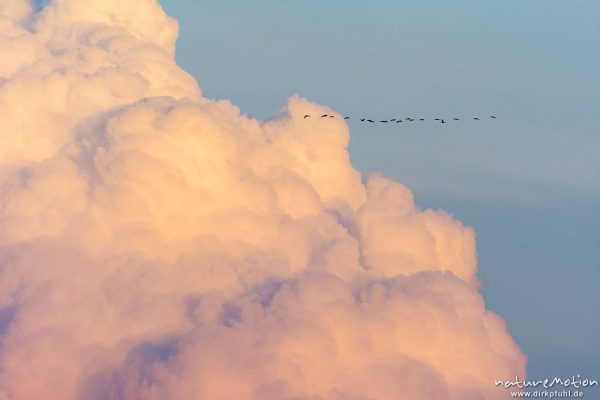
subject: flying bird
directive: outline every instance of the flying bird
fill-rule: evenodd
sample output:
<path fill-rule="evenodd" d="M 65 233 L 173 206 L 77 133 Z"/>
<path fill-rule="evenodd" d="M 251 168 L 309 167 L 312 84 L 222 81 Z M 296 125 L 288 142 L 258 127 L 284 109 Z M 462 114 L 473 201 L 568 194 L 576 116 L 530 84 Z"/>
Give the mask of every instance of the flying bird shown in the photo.
<path fill-rule="evenodd" d="M 371 119 L 361 118 L 360 119 L 361 122 L 365 122 L 373 123 L 377 122 L 384 123 L 392 122 L 401 123 L 407 121 L 412 122 L 416 120 L 423 122 L 427 120 L 425 118 L 421 118 L 415 119 L 411 117 L 407 117 L 403 119 L 401 118 L 395 118 L 388 120 L 382 120 L 376 121 Z M 320 118 L 337 118 L 333 115 L 327 114 L 323 114 Z M 434 118 L 435 121 L 439 121 L 441 123 L 446 123 L 445 119 L 439 118 Z M 458 121 L 461 119 L 457 117 L 453 117 L 452 120 L 454 121 Z M 304 115 L 304 119 L 312 117 L 310 114 Z M 344 116 L 343 119 L 348 120 L 352 118 L 349 116 Z M 473 117 L 473 120 L 479 121 L 481 119 L 478 117 Z M 489 118 L 496 119 L 496 116 L 490 114 Z"/>

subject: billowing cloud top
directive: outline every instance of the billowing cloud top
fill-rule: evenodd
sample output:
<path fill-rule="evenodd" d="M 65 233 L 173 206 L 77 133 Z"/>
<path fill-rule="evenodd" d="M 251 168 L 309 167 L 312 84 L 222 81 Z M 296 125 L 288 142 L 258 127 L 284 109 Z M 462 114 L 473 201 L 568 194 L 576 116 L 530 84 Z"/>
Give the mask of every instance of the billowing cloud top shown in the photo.
<path fill-rule="evenodd" d="M 486 310 L 477 288 L 475 233 L 443 211 L 419 210 L 405 186 L 375 174 L 365 184 L 348 159 L 348 126 L 340 119 L 303 119 L 303 115 L 334 112 L 295 95 L 269 122 L 248 118 L 229 102 L 204 99 L 194 79 L 174 63 L 177 25 L 154 0 L 55 0 L 39 12 L 26 0 L 4 0 L 0 5 L 0 359 L 0 400 L 73 399 L 202 399 L 210 400 L 351 399 L 466 400 L 507 398 L 507 393 L 494 387 L 493 380 L 524 375 L 525 359 L 498 316 Z"/>

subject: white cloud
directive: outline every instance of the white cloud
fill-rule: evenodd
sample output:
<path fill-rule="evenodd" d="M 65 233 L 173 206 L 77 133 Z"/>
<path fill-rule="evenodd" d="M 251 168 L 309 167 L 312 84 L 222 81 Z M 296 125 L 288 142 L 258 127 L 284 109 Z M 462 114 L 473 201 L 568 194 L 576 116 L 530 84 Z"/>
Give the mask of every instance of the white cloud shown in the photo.
<path fill-rule="evenodd" d="M 177 26 L 154 1 L 55 0 L 36 16 L 26 1 L 11 1 L 0 8 L 0 186 L 0 314 L 5 316 L 0 339 L 0 399 L 457 399 L 503 399 L 507 394 L 494 387 L 492 380 L 524 375 L 525 359 L 498 316 L 486 310 L 477 288 L 474 232 L 442 211 L 418 210 L 408 188 L 375 174 L 365 185 L 351 165 L 347 149 L 349 131 L 342 119 L 303 119 L 305 113 L 316 115 L 332 111 L 294 95 L 272 121 L 250 120 L 229 102 L 204 99 L 195 81 L 174 63 Z"/>

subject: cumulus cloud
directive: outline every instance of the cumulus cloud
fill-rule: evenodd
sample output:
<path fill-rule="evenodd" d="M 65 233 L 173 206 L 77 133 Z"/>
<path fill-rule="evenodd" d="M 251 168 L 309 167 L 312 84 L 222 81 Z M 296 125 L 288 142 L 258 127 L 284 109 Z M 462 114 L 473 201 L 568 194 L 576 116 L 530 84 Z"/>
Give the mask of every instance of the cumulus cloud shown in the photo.
<path fill-rule="evenodd" d="M 499 316 L 487 310 L 477 289 L 475 233 L 445 212 L 418 209 L 408 188 L 375 173 L 365 183 L 351 164 L 347 150 L 349 131 L 342 119 L 304 120 L 302 115 L 334 112 L 296 95 L 268 122 L 249 118 L 230 102 L 204 99 L 195 80 L 173 61 L 178 26 L 154 0 L 55 0 L 39 12 L 27 0 L 8 0 L 0 3 L 0 304 L 0 400 L 64 399 L 226 399 L 437 400 L 504 399 L 507 394 L 494 387 L 492 380 L 524 375 L 525 359 Z"/>

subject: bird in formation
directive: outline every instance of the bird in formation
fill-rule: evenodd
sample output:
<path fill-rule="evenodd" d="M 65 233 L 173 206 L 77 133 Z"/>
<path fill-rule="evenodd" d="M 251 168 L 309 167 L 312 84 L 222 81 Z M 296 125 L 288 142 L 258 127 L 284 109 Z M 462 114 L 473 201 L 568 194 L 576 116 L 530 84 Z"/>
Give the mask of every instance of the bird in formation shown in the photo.
<path fill-rule="evenodd" d="M 403 119 L 401 118 L 395 118 L 388 120 L 380 120 L 377 122 L 383 123 L 387 123 L 392 122 L 401 123 L 405 121 L 413 122 L 415 119 L 411 117 L 407 117 Z M 375 123 L 376 121 L 372 119 L 360 118 L 360 121 L 363 122 Z M 335 115 L 323 114 L 320 118 L 335 118 Z M 441 118 L 433 118 L 440 123 L 444 124 L 447 122 Z M 427 119 L 423 118 L 418 118 L 418 122 L 423 122 Z M 460 118 L 454 117 L 451 119 L 454 121 L 460 121 Z M 304 119 L 312 117 L 310 114 L 305 114 Z M 496 119 L 496 116 L 490 114 L 489 119 Z M 481 119 L 478 117 L 473 117 L 473 120 L 479 121 Z M 351 118 L 348 116 L 344 116 L 343 119 L 348 120 Z"/>

